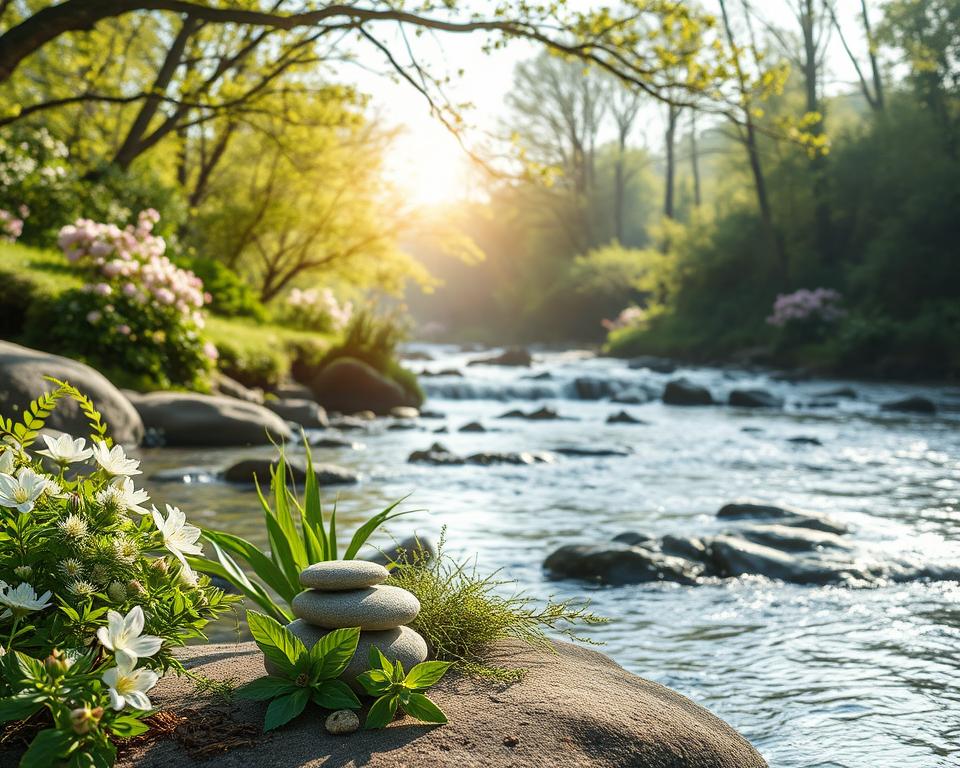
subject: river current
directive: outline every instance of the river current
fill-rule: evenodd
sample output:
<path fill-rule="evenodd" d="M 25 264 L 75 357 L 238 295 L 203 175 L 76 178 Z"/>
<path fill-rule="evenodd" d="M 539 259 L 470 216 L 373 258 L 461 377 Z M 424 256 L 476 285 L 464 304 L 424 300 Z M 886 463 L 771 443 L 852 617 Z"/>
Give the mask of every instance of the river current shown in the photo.
<path fill-rule="evenodd" d="M 414 530 L 436 537 L 445 525 L 448 553 L 476 559 L 480 571 L 497 571 L 535 599 L 590 597 L 594 611 L 611 619 L 591 632 L 603 651 L 631 671 L 680 691 L 726 720 L 753 742 L 774 768 L 934 768 L 960 766 L 960 584 L 915 582 L 865 588 L 796 586 L 753 576 L 692 587 L 670 584 L 600 587 L 579 581 L 548 581 L 540 566 L 549 553 L 565 543 L 604 543 L 623 531 L 694 535 L 723 532 L 714 514 L 727 501 L 748 498 L 824 513 L 851 526 L 851 537 L 876 556 L 958 564 L 960 552 L 960 389 L 830 381 L 785 382 L 766 374 L 740 370 L 685 369 L 666 375 L 574 351 L 538 354 L 531 369 L 465 365 L 480 355 L 446 347 L 422 347 L 434 360 L 407 363 L 414 370 L 460 370 L 464 377 L 423 378 L 431 408 L 446 418 L 420 421 L 416 430 L 389 430 L 379 421 L 368 431 L 344 435 L 358 444 L 355 448 L 315 449 L 315 458 L 360 472 L 361 483 L 329 491 L 339 496 L 338 527 L 342 535 L 367 514 L 409 493 L 408 507 L 422 510 L 396 521 L 390 530 L 398 539 Z M 182 466 L 223 466 L 239 458 L 272 453 L 266 449 L 207 450 L 151 449 L 143 451 L 148 487 L 154 499 L 182 505 L 191 521 L 266 542 L 254 492 L 220 483 L 155 483 L 149 473 Z M 656 391 L 678 374 L 709 387 L 719 400 L 733 387 L 761 387 L 786 398 L 784 410 L 667 407 L 656 399 L 638 406 L 578 398 L 575 380 L 612 381 Z M 564 447 L 625 449 L 627 456 L 558 458 L 552 463 L 515 466 L 431 466 L 406 463 L 407 455 L 438 441 L 460 455 L 484 451 L 549 451 Z M 932 398 L 940 408 L 937 416 L 883 412 L 878 404 L 915 393 Z M 570 419 L 551 421 L 497 420 L 508 409 L 532 410 L 546 404 Z M 607 416 L 624 409 L 647 424 L 605 424 Z M 857 398 L 814 397 L 842 386 L 854 388 Z M 473 420 L 486 425 L 487 433 L 460 433 L 456 429 Z M 219 639 L 228 639 L 231 629 L 219 627 Z M 431 433 L 446 424 L 449 434 Z"/>

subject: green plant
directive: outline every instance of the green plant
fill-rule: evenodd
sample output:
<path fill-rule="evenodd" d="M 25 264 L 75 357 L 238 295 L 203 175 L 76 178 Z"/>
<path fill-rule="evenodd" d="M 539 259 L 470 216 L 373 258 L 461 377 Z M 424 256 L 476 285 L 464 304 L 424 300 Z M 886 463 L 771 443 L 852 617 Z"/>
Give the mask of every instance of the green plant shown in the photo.
<path fill-rule="evenodd" d="M 383 728 L 392 721 L 398 708 L 407 714 L 423 722 L 445 724 L 448 720 L 437 705 L 422 692 L 441 680 L 452 662 L 430 661 L 419 663 L 406 674 L 401 662 L 391 663 L 376 646 L 370 648 L 369 656 L 370 670 L 358 676 L 358 680 L 369 695 L 378 697 L 368 712 L 365 725 L 367 729 Z"/>
<path fill-rule="evenodd" d="M 204 638 L 203 627 L 234 600 L 193 572 L 186 563 L 185 553 L 200 554 L 199 530 L 187 524 L 179 509 L 166 505 L 166 515 L 143 506 L 149 499 L 147 492 L 135 488 L 132 477 L 139 474 L 138 462 L 113 445 L 106 426 L 91 400 L 68 383 L 50 379 L 58 387 L 31 402 L 18 421 L 0 416 L 0 649 L 0 721 L 34 718 L 45 725 L 41 709 L 53 726 L 39 731 L 22 759 L 21 766 L 109 766 L 115 757 L 114 738 L 132 736 L 147 729 L 141 721 L 151 708 L 147 694 L 166 669 L 184 670 L 171 651 L 191 639 Z M 43 436 L 44 449 L 34 449 L 48 416 L 65 398 L 76 402 L 89 423 L 89 438 Z"/>
<path fill-rule="evenodd" d="M 268 314 L 252 287 L 237 273 L 221 262 L 210 258 L 196 257 L 186 261 L 184 265 L 201 279 L 206 289 L 213 296 L 208 308 L 214 314 L 229 317 L 249 317 L 262 322 L 267 319 Z"/>
<path fill-rule="evenodd" d="M 533 599 L 518 593 L 508 596 L 501 595 L 502 587 L 514 583 L 496 578 L 497 573 L 479 576 L 475 564 L 457 562 L 443 553 L 444 539 L 442 535 L 435 558 L 419 550 L 400 560 L 391 573 L 388 583 L 410 591 L 420 601 L 421 609 L 411 626 L 426 639 L 437 659 L 458 663 L 468 672 L 487 678 L 506 681 L 522 676 L 522 670 L 491 666 L 486 659 L 493 643 L 506 638 L 518 639 L 528 644 L 545 648 L 551 647 L 546 631 L 555 631 L 581 642 L 591 641 L 574 630 L 574 624 L 595 625 L 607 621 L 589 611 L 589 603 L 576 605 L 571 601 L 547 601 L 546 605 L 538 605 Z"/>
<path fill-rule="evenodd" d="M 271 468 L 270 494 L 265 496 L 257 483 L 257 491 L 263 512 L 269 544 L 269 555 L 263 553 L 258 546 L 238 536 L 224 532 L 207 529 L 202 533 L 216 555 L 217 560 L 190 558 L 190 564 L 198 570 L 225 579 L 278 621 L 291 621 L 293 617 L 288 605 L 302 589 L 299 580 L 299 573 L 311 563 L 340 559 L 354 559 L 367 540 L 381 525 L 410 511 L 396 511 L 401 499 L 373 516 L 355 531 L 341 558 L 337 540 L 336 505 L 326 521 L 309 445 L 304 437 L 306 457 L 306 477 L 302 502 L 298 497 L 292 481 L 288 475 L 286 460 L 282 451 L 276 465 Z M 238 558 L 251 569 L 259 581 L 251 580 L 238 563 Z M 280 597 L 278 602 L 268 589 Z"/>
<path fill-rule="evenodd" d="M 269 700 L 263 731 L 270 731 L 285 724 L 300 714 L 310 700 L 322 708 L 334 710 L 360 708 L 360 702 L 347 684 L 339 678 L 355 654 L 360 632 L 359 628 L 336 629 L 328 633 L 308 650 L 299 639 L 271 617 L 248 610 L 247 621 L 255 641 L 277 672 L 250 682 L 237 691 L 238 697 L 259 701 Z"/>

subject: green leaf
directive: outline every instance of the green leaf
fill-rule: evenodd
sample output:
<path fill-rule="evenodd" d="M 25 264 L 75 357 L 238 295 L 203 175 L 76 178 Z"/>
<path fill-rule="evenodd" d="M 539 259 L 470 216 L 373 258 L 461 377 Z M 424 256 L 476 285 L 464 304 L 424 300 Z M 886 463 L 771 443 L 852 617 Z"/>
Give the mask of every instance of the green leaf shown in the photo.
<path fill-rule="evenodd" d="M 361 705 L 356 695 L 343 680 L 327 680 L 321 684 L 319 688 L 315 689 L 312 698 L 317 705 L 327 709 L 335 710 L 344 709 L 359 709 Z"/>
<path fill-rule="evenodd" d="M 300 640 L 275 620 L 265 615 L 252 611 L 247 611 L 246 617 L 252 636 L 265 656 L 286 671 L 290 671 L 297 660 L 308 653 Z"/>
<path fill-rule="evenodd" d="M 394 512 L 394 509 L 406 499 L 405 497 L 395 502 L 363 524 L 354 534 L 343 556 L 345 560 L 353 559 L 370 536 L 382 525 L 392 519 L 416 511 L 412 510 Z"/>
<path fill-rule="evenodd" d="M 336 536 L 336 518 L 337 506 L 335 501 L 330 517 L 328 537 L 328 555 L 330 560 L 337 560 L 338 546 Z"/>
<path fill-rule="evenodd" d="M 22 694 L 0 700 L 0 722 L 5 722 L 13 720 L 21 720 L 31 716 L 37 712 L 41 707 L 43 703 L 43 695 L 35 693 Z"/>
<path fill-rule="evenodd" d="M 389 676 L 381 670 L 374 669 L 358 675 L 357 680 L 363 687 L 368 694 L 372 696 L 379 696 L 385 694 L 393 686 Z"/>
<path fill-rule="evenodd" d="M 388 676 L 392 677 L 394 673 L 394 666 L 382 653 L 379 648 L 375 646 L 371 646 L 368 654 L 368 658 L 371 669 L 375 669 L 383 670 Z"/>
<path fill-rule="evenodd" d="M 27 750 L 21 758 L 20 764 L 21 768 L 48 768 L 56 764 L 70 746 L 70 736 L 63 732 L 52 728 L 40 731 L 33 740 Z"/>
<path fill-rule="evenodd" d="M 272 560 L 284 573 L 289 583 L 298 583 L 299 573 L 304 569 L 297 567 L 287 536 L 260 488 L 258 480 L 255 475 L 255 486 L 263 511 L 270 547 L 270 556 Z M 271 486 L 278 482 L 283 487 L 283 480 L 271 479 Z M 302 546 L 298 539 L 298 543 Z"/>
<path fill-rule="evenodd" d="M 290 510 L 289 499 L 293 494 L 287 485 L 288 473 L 284 455 L 282 449 L 276 466 L 272 468 L 271 488 L 273 492 L 275 506 L 274 515 L 283 533 L 296 571 L 292 581 L 298 582 L 299 573 L 308 565 L 305 548 Z"/>
<path fill-rule="evenodd" d="M 270 675 L 251 681 L 237 690 L 237 696 L 242 699 L 261 701 L 274 698 L 295 691 L 296 687 L 290 680 L 274 675 Z"/>
<path fill-rule="evenodd" d="M 269 703 L 265 717 L 264 726 L 265 732 L 275 729 L 285 724 L 302 713 L 310 697 L 310 690 L 306 688 L 298 688 L 295 692 L 275 699 Z"/>
<path fill-rule="evenodd" d="M 324 530 L 321 496 L 314 469 L 309 443 L 304 436 L 303 442 L 306 455 L 307 470 L 304 491 L 304 504 L 301 518 L 304 534 L 304 540 L 311 562 L 321 562 L 333 559 L 327 553 L 327 537 Z"/>
<path fill-rule="evenodd" d="M 384 696 L 376 700 L 368 712 L 365 724 L 365 729 L 379 729 L 384 727 L 392 721 L 397 709 L 399 701 L 397 695 L 392 695 L 388 696 Z"/>
<path fill-rule="evenodd" d="M 149 730 L 149 725 L 141 721 L 137 716 L 131 715 L 122 715 L 112 720 L 109 725 L 109 730 L 116 736 L 122 738 L 128 738 L 142 734 Z"/>
<path fill-rule="evenodd" d="M 288 603 L 301 589 L 298 579 L 291 584 L 284 572 L 273 563 L 258 547 L 238 536 L 218 531 L 204 530 L 204 537 L 230 552 L 246 560 L 257 576 L 268 586 L 280 595 Z"/>
<path fill-rule="evenodd" d="M 411 669 L 404 679 L 403 683 L 405 687 L 414 690 L 425 690 L 440 680 L 452 664 L 451 662 L 435 661 L 426 661 L 418 664 Z"/>
<path fill-rule="evenodd" d="M 404 711 L 409 715 L 421 721 L 431 723 L 444 724 L 448 722 L 446 717 L 442 711 L 426 696 L 420 693 L 411 693 L 408 700 L 404 704 Z"/>
<path fill-rule="evenodd" d="M 310 654 L 316 680 L 330 679 L 339 677 L 344 671 L 356 652 L 360 632 L 360 628 L 340 628 L 332 631 L 323 636 L 310 650 Z"/>

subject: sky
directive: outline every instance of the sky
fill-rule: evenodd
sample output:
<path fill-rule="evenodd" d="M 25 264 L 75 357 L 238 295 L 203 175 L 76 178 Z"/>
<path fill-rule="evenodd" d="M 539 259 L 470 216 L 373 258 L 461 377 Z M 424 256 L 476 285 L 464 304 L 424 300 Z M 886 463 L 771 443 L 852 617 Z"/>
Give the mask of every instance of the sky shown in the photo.
<path fill-rule="evenodd" d="M 387 163 L 386 174 L 414 206 L 430 206 L 473 196 L 479 182 L 476 174 L 471 171 L 469 159 L 454 137 L 430 112 L 426 100 L 410 85 L 385 75 L 389 68 L 380 53 L 370 47 L 359 53 L 360 66 L 352 68 L 353 80 L 360 89 L 371 96 L 371 110 L 387 125 L 399 130 Z M 463 138 L 468 145 L 478 146 L 489 132 L 500 132 L 503 118 L 508 114 L 504 99 L 511 86 L 514 67 L 520 61 L 534 57 L 540 49 L 536 44 L 515 40 L 503 49 L 487 55 L 482 51 L 483 35 L 425 34 L 409 41 L 421 61 L 434 76 L 451 75 L 452 81 L 444 90 L 453 103 L 471 102 L 472 108 L 464 112 L 468 126 Z M 652 101 L 643 109 L 633 141 L 657 151 L 661 142 L 661 107 Z M 830 42 L 829 68 L 835 72 L 835 78 L 826 84 L 828 93 L 850 89 L 855 74 L 834 34 Z M 790 28 L 792 19 L 786 0 L 763 0 L 763 13 L 773 22 Z M 860 31 L 856 18 L 859 2 L 837 0 L 835 6 L 846 29 Z M 406 41 L 393 31 L 381 28 L 377 34 L 395 51 L 404 51 Z M 858 52 L 862 43 L 858 35 L 849 41 Z"/>

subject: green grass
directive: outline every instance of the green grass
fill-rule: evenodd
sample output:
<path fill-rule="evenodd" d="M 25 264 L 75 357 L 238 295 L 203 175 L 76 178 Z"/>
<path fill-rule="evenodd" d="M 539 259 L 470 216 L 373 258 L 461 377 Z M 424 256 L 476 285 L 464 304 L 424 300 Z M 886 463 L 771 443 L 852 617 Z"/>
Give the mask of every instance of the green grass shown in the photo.
<path fill-rule="evenodd" d="M 515 586 L 514 582 L 498 579 L 496 573 L 485 576 L 478 575 L 475 563 L 458 562 L 443 553 L 444 537 L 442 535 L 433 559 L 422 551 L 411 553 L 409 561 L 397 563 L 388 582 L 412 592 L 420 602 L 421 610 L 410 626 L 426 638 L 434 658 L 457 663 L 466 673 L 501 682 L 511 682 L 520 678 L 525 670 L 491 665 L 489 657 L 493 644 L 500 640 L 511 638 L 545 650 L 553 650 L 546 632 L 550 631 L 581 642 L 592 642 L 577 631 L 578 627 L 604 623 L 606 619 L 589 612 L 589 602 L 549 601 L 542 605 L 518 592 L 505 596 L 504 591 Z"/>

